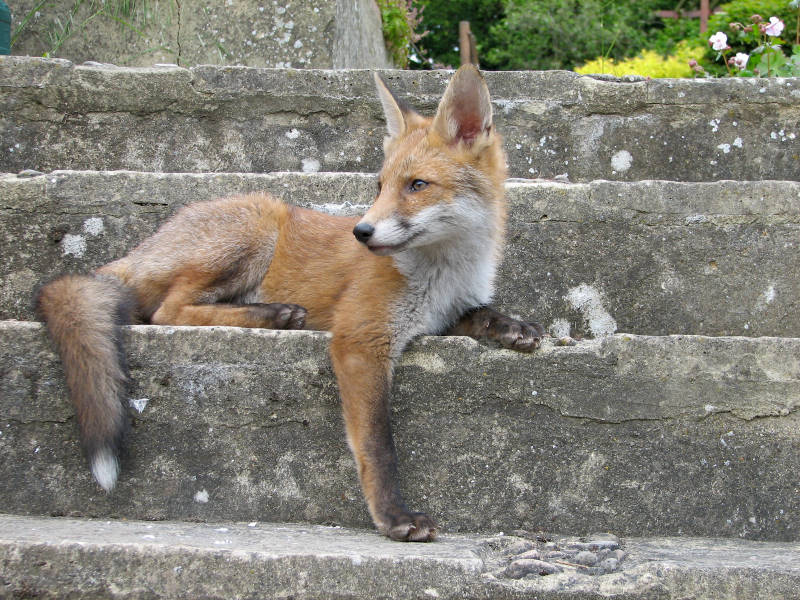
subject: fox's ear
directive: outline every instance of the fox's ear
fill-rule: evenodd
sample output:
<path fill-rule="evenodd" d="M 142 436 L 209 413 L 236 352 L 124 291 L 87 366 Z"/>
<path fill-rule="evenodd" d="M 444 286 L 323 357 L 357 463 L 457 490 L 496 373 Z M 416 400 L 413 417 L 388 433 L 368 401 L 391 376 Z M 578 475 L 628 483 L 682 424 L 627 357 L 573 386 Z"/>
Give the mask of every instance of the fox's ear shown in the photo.
<path fill-rule="evenodd" d="M 390 138 L 395 138 L 405 133 L 407 126 L 406 119 L 408 115 L 415 112 L 399 100 L 388 87 L 383 79 L 377 72 L 373 72 L 373 74 L 379 98 L 381 102 L 386 120 L 388 133 Z"/>
<path fill-rule="evenodd" d="M 483 77 L 476 67 L 468 64 L 460 67 L 451 80 L 440 102 L 433 124 L 433 129 L 447 142 L 453 144 L 463 141 L 469 146 L 480 136 L 489 131 L 492 125 L 492 108 L 488 89 Z"/>

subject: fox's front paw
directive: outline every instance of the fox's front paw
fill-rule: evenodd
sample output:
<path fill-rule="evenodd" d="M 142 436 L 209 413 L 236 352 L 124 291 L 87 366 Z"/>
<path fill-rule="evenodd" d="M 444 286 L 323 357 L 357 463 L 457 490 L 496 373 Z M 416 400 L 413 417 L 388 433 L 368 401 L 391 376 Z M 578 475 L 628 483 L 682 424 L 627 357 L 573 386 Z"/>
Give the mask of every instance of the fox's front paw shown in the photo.
<path fill-rule="evenodd" d="M 541 341 L 545 334 L 544 328 L 538 323 L 530 323 L 517 320 L 510 317 L 503 316 L 492 323 L 492 338 L 499 342 L 503 347 L 523 352 L 532 352 L 540 346 Z"/>
<path fill-rule="evenodd" d="M 387 516 L 384 526 L 380 527 L 382 533 L 383 533 L 393 540 L 398 541 L 425 542 L 433 541 L 436 537 L 437 533 L 437 525 L 428 515 L 418 512 L 413 513 L 404 511 Z"/>

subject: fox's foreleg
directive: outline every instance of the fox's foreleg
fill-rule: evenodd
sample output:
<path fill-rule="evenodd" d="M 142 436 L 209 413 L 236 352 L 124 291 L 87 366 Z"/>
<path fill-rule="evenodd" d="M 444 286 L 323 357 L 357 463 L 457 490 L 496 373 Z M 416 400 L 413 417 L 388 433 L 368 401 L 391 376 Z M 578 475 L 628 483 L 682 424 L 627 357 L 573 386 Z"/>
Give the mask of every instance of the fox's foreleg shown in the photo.
<path fill-rule="evenodd" d="M 338 380 L 348 441 L 356 462 L 362 487 L 373 521 L 380 532 L 397 541 L 430 541 L 435 538 L 437 530 L 435 522 L 424 513 L 411 512 L 407 507 L 397 485 L 397 458 L 391 428 L 388 396 L 391 385 L 391 364 L 388 354 L 371 348 L 372 344 L 361 344 L 356 341 L 344 339 L 335 333 L 330 350 L 334 369 Z"/>
<path fill-rule="evenodd" d="M 545 333 L 544 329 L 539 323 L 531 322 L 524 322 L 507 316 L 489 307 L 477 307 L 464 314 L 459 321 L 443 334 L 453 336 L 468 336 L 477 339 L 486 339 L 494 341 L 506 348 L 524 352 L 530 352 L 538 348 Z"/>

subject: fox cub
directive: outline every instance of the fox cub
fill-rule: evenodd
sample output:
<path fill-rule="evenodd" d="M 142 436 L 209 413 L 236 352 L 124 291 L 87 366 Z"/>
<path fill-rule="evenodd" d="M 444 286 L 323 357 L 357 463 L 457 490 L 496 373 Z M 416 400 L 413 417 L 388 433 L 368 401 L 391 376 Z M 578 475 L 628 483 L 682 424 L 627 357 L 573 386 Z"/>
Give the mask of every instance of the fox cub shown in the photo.
<path fill-rule="evenodd" d="M 35 306 L 63 360 L 68 389 L 76 410 L 82 441 L 95 479 L 107 492 L 114 487 L 119 469 L 119 453 L 129 426 L 125 398 L 127 376 L 118 327 L 128 323 L 331 330 L 330 354 L 341 397 L 348 442 L 356 460 L 362 489 L 378 531 L 396 540 L 427 541 L 434 539 L 438 528 L 431 517 L 408 509 L 397 485 L 397 461 L 391 430 L 388 398 L 394 363 L 411 340 L 421 334 L 465 335 L 494 340 L 505 347 L 527 352 L 537 348 L 544 333 L 540 326 L 506 317 L 488 307 L 504 238 L 506 159 L 494 127 L 488 89 L 477 68 L 465 65 L 452 78 L 433 118 L 425 118 L 396 99 L 379 76 L 374 77 L 388 128 L 375 202 L 362 218 L 336 217 L 282 203 L 266 194 L 253 194 L 184 206 L 153 235 L 126 256 L 87 275 L 67 275 L 46 285 L 37 294 Z"/>

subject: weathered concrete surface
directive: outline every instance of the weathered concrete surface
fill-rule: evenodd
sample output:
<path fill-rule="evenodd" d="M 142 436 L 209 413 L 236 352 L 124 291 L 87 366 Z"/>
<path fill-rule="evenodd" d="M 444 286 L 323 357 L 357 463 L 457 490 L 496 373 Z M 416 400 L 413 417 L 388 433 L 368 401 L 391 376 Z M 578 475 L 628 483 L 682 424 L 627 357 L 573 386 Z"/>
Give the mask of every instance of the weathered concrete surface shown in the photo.
<path fill-rule="evenodd" d="M 202 5 L 174 0 L 157 0 L 135 7 L 132 15 L 124 19 L 133 27 L 125 27 L 103 14 L 90 18 L 97 8 L 85 2 L 72 19 L 75 31 L 52 56 L 77 62 L 92 61 L 128 66 L 149 66 L 158 63 L 232 65 L 259 67 L 328 68 L 386 68 L 390 66 L 383 43 L 380 13 L 374 0 L 283 0 L 279 3 L 250 0 L 206 0 Z M 67 24 L 74 2 L 62 0 L 48 3 L 32 18 L 12 51 L 14 55 L 41 56 L 52 49 L 51 34 L 62 31 L 55 21 Z M 13 8 L 16 25 L 39 3 L 35 0 L 21 0 Z"/>
<path fill-rule="evenodd" d="M 765 338 L 647 337 L 619 335 L 559 348 L 548 342 L 533 356 L 492 349 L 466 338 L 422 338 L 406 353 L 398 369 L 393 392 L 393 418 L 400 461 L 401 485 L 412 507 L 434 514 L 446 531 L 550 530 L 580 534 L 609 530 L 622 535 L 707 535 L 790 541 L 800 540 L 800 339 Z M 137 326 L 126 329 L 126 343 L 134 383 L 130 392 L 134 426 L 130 453 L 115 492 L 106 495 L 91 479 L 79 449 L 72 408 L 65 397 L 61 369 L 39 324 L 9 321 L 0 323 L 0 505 L 6 513 L 155 519 L 301 521 L 370 527 L 343 431 L 337 392 L 327 356 L 327 335 L 312 332 Z"/>
<path fill-rule="evenodd" d="M 493 537 L 446 535 L 432 544 L 400 544 L 366 531 L 316 526 L 223 523 L 207 524 L 85 520 L 0 516 L 0 595 L 4 597 L 89 598 L 162 598 L 253 599 L 292 598 L 329 599 L 421 598 L 574 600 L 607 598 L 634 599 L 702 598 L 706 599 L 793 598 L 800 583 L 800 547 L 796 544 L 764 543 L 696 538 L 633 538 L 623 541 L 627 556 L 620 572 L 597 576 L 586 575 L 580 568 L 566 568 L 560 573 L 515 580 L 496 575 L 493 567 L 508 562 L 508 552 L 525 540 L 511 536 Z"/>
<path fill-rule="evenodd" d="M 504 310 L 538 320 L 557 331 L 594 335 L 618 331 L 652 335 L 686 334 L 800 337 L 800 304 L 800 184 L 795 182 L 745 182 L 679 183 L 658 181 L 567 184 L 539 181 L 512 181 L 507 185 L 510 213 L 505 259 L 497 279 L 496 304 Z M 361 174 L 176 174 L 57 172 L 37 177 L 0 176 L 0 298 L 0 318 L 33 319 L 29 303 L 34 286 L 65 272 L 84 272 L 119 257 L 151 233 L 181 204 L 242 192 L 267 190 L 291 202 L 338 213 L 361 214 L 372 201 L 375 191 L 374 176 Z"/>
<path fill-rule="evenodd" d="M 332 68 L 340 69 L 390 68 L 393 66 L 386 49 L 382 33 L 382 21 L 380 11 L 375 0 L 336 0 L 336 34 L 334 39 Z M 259 66 L 249 62 L 247 66 Z"/>
<path fill-rule="evenodd" d="M 280 170 L 375 171 L 380 167 L 385 124 L 369 71 L 274 70 L 224 67 L 137 69 L 76 66 L 64 61 L 10 57 L 0 58 L 0 171 L 72 169 L 125 169 L 172 172 L 222 171 L 261 172 Z M 569 72 L 487 72 L 499 131 L 505 136 L 512 177 L 550 177 L 566 174 L 572 181 L 661 179 L 685 181 L 796 179 L 800 166 L 800 82 L 796 79 L 757 79 L 606 81 Z M 426 114 L 433 113 L 451 73 L 390 71 L 384 74 L 398 94 Z"/>

